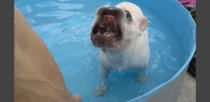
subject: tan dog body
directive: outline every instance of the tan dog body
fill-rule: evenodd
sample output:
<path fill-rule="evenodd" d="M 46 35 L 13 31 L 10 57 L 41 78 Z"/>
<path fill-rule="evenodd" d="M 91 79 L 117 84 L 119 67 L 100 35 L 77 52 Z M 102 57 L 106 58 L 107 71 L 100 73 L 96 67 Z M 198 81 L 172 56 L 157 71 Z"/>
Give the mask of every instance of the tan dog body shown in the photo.
<path fill-rule="evenodd" d="M 81 98 L 80 97 L 76 95 L 72 95 L 70 91 L 68 90 L 66 86 L 62 75 L 59 69 L 50 52 L 45 44 L 42 40 L 30 26 L 21 12 L 16 8 L 14 8 L 14 102 L 82 102 Z"/>

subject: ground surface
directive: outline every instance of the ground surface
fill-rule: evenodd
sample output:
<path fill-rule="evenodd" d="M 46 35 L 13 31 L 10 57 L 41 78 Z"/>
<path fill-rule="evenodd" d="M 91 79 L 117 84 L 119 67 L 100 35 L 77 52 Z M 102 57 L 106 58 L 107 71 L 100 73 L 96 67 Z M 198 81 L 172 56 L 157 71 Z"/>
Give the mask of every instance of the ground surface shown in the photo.
<path fill-rule="evenodd" d="M 182 88 L 180 92 L 179 97 L 177 102 L 196 102 L 196 79 L 193 77 L 187 72 L 183 83 Z"/>

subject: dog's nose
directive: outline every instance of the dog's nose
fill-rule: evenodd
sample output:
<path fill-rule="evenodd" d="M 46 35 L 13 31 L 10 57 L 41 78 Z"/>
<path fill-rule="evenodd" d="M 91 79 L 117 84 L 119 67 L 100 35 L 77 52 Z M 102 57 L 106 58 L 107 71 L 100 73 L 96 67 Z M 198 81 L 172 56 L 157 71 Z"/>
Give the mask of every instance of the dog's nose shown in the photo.
<path fill-rule="evenodd" d="M 104 11 L 104 15 L 111 15 L 115 16 L 118 12 L 118 9 L 116 7 L 111 6 L 107 7 Z"/>

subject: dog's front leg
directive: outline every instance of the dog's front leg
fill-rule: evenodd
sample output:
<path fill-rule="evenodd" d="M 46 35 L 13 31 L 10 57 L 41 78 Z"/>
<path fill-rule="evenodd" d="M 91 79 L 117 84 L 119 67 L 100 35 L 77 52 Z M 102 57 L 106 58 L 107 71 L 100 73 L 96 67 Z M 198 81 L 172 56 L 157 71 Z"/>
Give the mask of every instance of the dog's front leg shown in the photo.
<path fill-rule="evenodd" d="M 110 70 L 101 68 L 100 73 L 100 75 L 103 81 L 104 85 L 106 85 L 108 80 L 108 77 L 110 73 Z"/>
<path fill-rule="evenodd" d="M 141 69 L 137 69 L 137 76 L 136 81 L 140 83 L 145 84 L 145 83 L 147 80 L 147 76 L 145 72 L 144 72 L 146 68 L 139 68 Z"/>
<path fill-rule="evenodd" d="M 107 89 L 107 85 L 105 84 L 107 84 L 109 73 L 110 75 L 110 70 L 105 69 L 102 67 L 101 66 L 100 72 L 101 73 L 99 73 L 102 79 L 103 83 L 102 85 L 99 81 L 98 87 L 97 85 L 96 90 L 91 91 L 93 92 L 93 93 L 96 97 L 100 96 L 104 96 L 105 93 Z"/>

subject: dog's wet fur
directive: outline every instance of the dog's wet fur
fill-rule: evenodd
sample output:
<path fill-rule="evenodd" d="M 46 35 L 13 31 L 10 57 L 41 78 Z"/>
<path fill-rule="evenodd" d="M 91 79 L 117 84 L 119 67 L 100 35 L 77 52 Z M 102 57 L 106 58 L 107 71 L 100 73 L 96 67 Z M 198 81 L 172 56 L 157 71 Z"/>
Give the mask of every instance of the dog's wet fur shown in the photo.
<path fill-rule="evenodd" d="M 136 5 L 132 3 L 128 2 L 123 2 L 115 6 L 106 5 L 102 7 L 99 8 L 96 12 L 96 17 L 91 26 L 90 34 L 92 43 L 95 47 L 97 47 L 101 49 L 99 56 L 100 62 L 100 73 L 102 80 L 103 78 L 104 85 L 99 84 L 96 89 L 97 90 L 93 90 L 94 95 L 97 96 L 103 96 L 107 89 L 106 84 L 110 70 L 117 70 L 121 71 L 126 70 L 131 70 L 136 69 L 138 70 L 137 74 L 138 74 L 137 82 L 139 82 L 143 83 L 142 79 L 139 77 L 142 71 L 142 70 L 146 69 L 148 64 L 150 55 L 148 37 L 147 24 L 148 26 L 148 18 L 144 17 L 142 12 L 140 8 Z M 103 88 L 103 91 L 99 90 Z"/>

